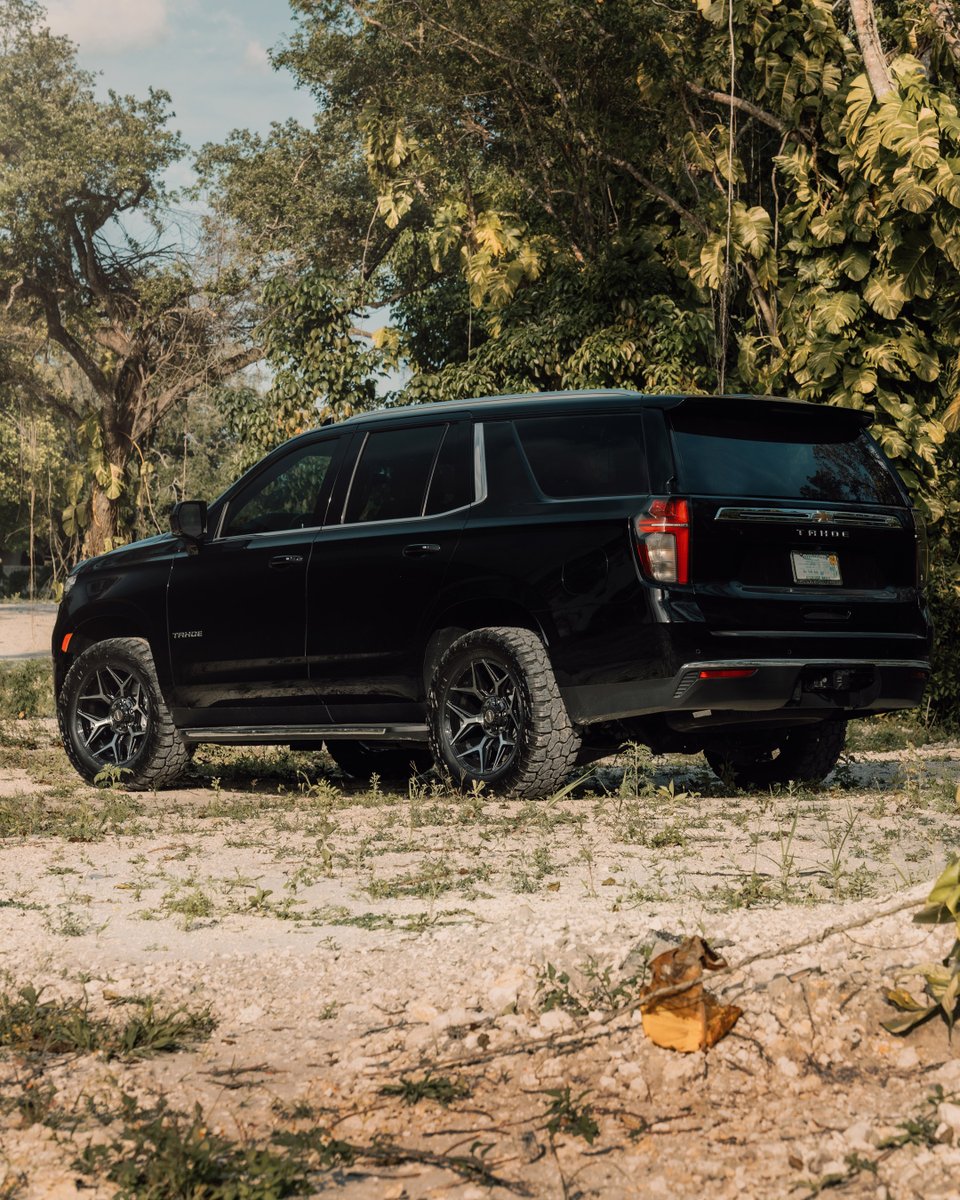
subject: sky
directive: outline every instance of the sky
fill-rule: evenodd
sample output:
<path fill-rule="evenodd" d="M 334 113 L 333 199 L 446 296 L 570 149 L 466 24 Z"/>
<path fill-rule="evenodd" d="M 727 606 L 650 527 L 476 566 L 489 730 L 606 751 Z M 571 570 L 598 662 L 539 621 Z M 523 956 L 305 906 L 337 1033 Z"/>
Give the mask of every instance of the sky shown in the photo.
<path fill-rule="evenodd" d="M 309 125 L 315 108 L 311 94 L 296 88 L 289 74 L 272 69 L 267 53 L 293 31 L 294 23 L 286 0 L 46 0 L 47 22 L 55 33 L 67 35 L 77 46 L 80 66 L 98 74 L 98 90 L 145 96 L 150 86 L 170 93 L 174 115 L 170 123 L 194 151 L 206 143 L 223 141 L 233 129 L 244 128 L 266 133 L 271 123 L 293 117 Z M 168 184 L 174 188 L 194 183 L 189 154 L 165 173 Z M 185 245 L 193 240 L 195 203 L 183 199 L 178 208 Z M 402 373 L 380 382 L 380 391 L 397 385 L 405 377 Z"/>
<path fill-rule="evenodd" d="M 46 0 L 48 22 L 54 32 L 67 35 L 77 44 L 80 65 L 101 75 L 97 87 L 144 97 L 149 86 L 170 92 L 174 114 L 171 124 L 195 150 L 207 141 L 222 141 L 233 128 L 247 128 L 265 132 L 272 121 L 295 117 L 309 123 L 314 107 L 310 94 L 296 89 L 289 74 L 272 69 L 267 52 L 293 30 L 293 20 L 285 0 Z"/>

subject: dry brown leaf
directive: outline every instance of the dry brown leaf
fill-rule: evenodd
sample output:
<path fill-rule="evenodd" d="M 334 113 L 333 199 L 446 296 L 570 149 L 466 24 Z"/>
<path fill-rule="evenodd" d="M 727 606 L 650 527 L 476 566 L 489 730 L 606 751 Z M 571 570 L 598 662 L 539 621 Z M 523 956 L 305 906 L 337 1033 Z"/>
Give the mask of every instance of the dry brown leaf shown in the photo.
<path fill-rule="evenodd" d="M 743 1011 L 738 1006 L 721 1004 L 701 983 L 704 970 L 721 970 L 728 964 L 698 936 L 686 939 L 678 946 L 659 955 L 650 962 L 651 982 L 640 991 L 640 999 L 666 988 L 689 984 L 682 992 L 641 1005 L 644 1033 L 657 1045 L 683 1052 L 699 1051 L 712 1046 L 732 1028 Z"/>

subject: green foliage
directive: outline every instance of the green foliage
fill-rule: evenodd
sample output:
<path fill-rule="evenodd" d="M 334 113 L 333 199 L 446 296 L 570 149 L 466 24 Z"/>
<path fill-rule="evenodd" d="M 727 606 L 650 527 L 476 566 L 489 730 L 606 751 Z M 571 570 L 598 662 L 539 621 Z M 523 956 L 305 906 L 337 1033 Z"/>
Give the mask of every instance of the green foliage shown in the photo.
<path fill-rule="evenodd" d="M 0 719 L 16 719 L 54 716 L 54 703 L 52 687 L 52 663 L 46 659 L 0 664 Z"/>
<path fill-rule="evenodd" d="M 340 0 L 299 9 L 300 29 L 276 58 L 322 101 L 316 135 L 287 124 L 262 141 L 244 136 L 203 154 L 206 177 L 217 184 L 223 210 L 242 222 L 252 245 L 284 249 L 297 281 L 285 275 L 270 324 L 279 410 L 294 428 L 318 399 L 338 415 L 370 402 L 377 371 L 394 365 L 413 374 L 404 398 L 421 401 L 493 391 L 605 385 L 702 390 L 713 383 L 712 314 L 705 297 L 685 276 L 677 251 L 678 219 L 665 219 L 620 171 L 600 165 L 598 153 L 613 149 L 631 162 L 660 158 L 660 120 L 629 83 L 642 61 L 653 74 L 664 73 L 666 52 L 657 36 L 673 24 L 690 25 L 693 13 L 680 18 L 657 6 L 587 5 L 560 0 L 492 5 L 431 0 L 414 11 L 396 0 L 378 0 L 375 15 Z M 271 184 L 271 164 L 282 179 L 302 171 L 315 185 L 302 213 Z M 372 348 L 349 331 L 355 318 L 371 308 L 385 309 L 391 324 L 379 331 Z M 770 230 L 762 213 L 744 210 L 740 229 L 749 253 L 760 253 Z"/>
<path fill-rule="evenodd" d="M 887 1001 L 900 1011 L 900 1015 L 883 1022 L 883 1027 L 892 1033 L 905 1033 L 938 1013 L 944 1018 L 951 1033 L 960 1008 L 960 858 L 955 858 L 937 880 L 923 908 L 914 918 L 915 923 L 926 925 L 953 924 L 956 936 L 950 951 L 940 963 L 924 964 L 909 972 L 923 976 L 925 1000 L 918 999 L 905 989 L 899 987 L 886 991 Z"/>
<path fill-rule="evenodd" d="M 549 962 L 539 971 L 535 1002 L 540 1011 L 563 1009 L 578 1017 L 592 1012 L 613 1013 L 636 997 L 640 972 L 616 979 L 610 965 L 602 967 L 592 958 L 581 964 L 582 985 L 578 988 L 573 985 L 569 974 Z"/>
<path fill-rule="evenodd" d="M 449 364 L 438 372 L 426 370 L 413 376 L 404 398 L 419 400 L 451 399 L 486 393 L 614 386 L 650 391 L 704 391 L 712 380 L 711 354 L 712 328 L 707 312 L 695 305 L 690 308 L 670 293 L 684 288 L 658 260 L 654 246 L 641 243 L 612 245 L 601 261 L 587 269 L 556 267 L 548 277 L 530 286 L 496 314 L 476 319 L 484 337 L 477 349 L 462 362 Z"/>
<path fill-rule="evenodd" d="M 178 136 L 168 128 L 169 96 L 149 89 L 145 100 L 109 93 L 106 99 L 96 97 L 94 76 L 78 67 L 74 45 L 44 28 L 42 8 L 31 0 L 0 0 L 0 129 L 4 130 L 0 165 L 0 310 L 19 335 L 40 343 L 22 372 L 36 405 L 55 415 L 80 441 L 62 519 L 68 538 L 82 538 L 88 552 L 97 553 L 127 538 L 138 512 L 149 506 L 150 462 L 145 452 L 163 416 L 197 388 L 225 378 L 261 354 L 249 344 L 249 317 L 242 301 L 246 277 L 222 244 L 204 265 L 174 250 L 163 234 L 170 198 L 163 177 L 185 150 Z"/>
<path fill-rule="evenodd" d="M 462 1081 L 443 1076 L 436 1076 L 428 1071 L 422 1078 L 404 1077 L 396 1084 L 385 1085 L 379 1089 L 381 1095 L 399 1097 L 405 1104 L 414 1105 L 426 1099 L 438 1103 L 443 1107 L 448 1107 L 452 1102 L 469 1097 L 471 1093 L 470 1087 Z"/>
<path fill-rule="evenodd" d="M 42 992 L 29 985 L 21 988 L 16 997 L 0 993 L 0 1047 L 31 1055 L 99 1052 L 107 1058 L 129 1059 L 176 1051 L 191 1043 L 207 1039 L 216 1025 L 208 1011 L 196 1012 L 181 1008 L 165 1013 L 158 1011 L 151 999 L 133 1001 L 138 1010 L 122 1024 L 91 1016 L 86 1000 L 42 1000 Z"/>
<path fill-rule="evenodd" d="M 379 353 L 355 336 L 349 307 L 319 275 L 307 273 L 292 281 L 278 275 L 267 285 L 263 298 L 269 312 L 263 338 L 267 361 L 275 372 L 271 395 L 278 424 L 287 437 L 317 424 L 321 417 L 343 418 L 373 405 L 376 396 L 375 381 L 381 362 Z"/>
<path fill-rule="evenodd" d="M 593 1116 L 592 1106 L 583 1103 L 586 1092 L 577 1097 L 573 1096 L 569 1085 L 559 1089 L 547 1089 L 544 1094 L 550 1098 L 547 1113 L 546 1129 L 553 1136 L 560 1132 L 583 1138 L 589 1145 L 593 1144 L 600 1131 L 599 1126 Z"/>
<path fill-rule="evenodd" d="M 123 1095 L 122 1133 L 108 1142 L 86 1146 L 75 1167 L 86 1174 L 102 1176 L 117 1185 L 117 1196 L 134 1200 L 167 1200 L 172 1196 L 188 1200 L 275 1200 L 309 1192 L 308 1177 L 301 1158 L 258 1147 L 240 1145 L 211 1130 L 198 1104 L 189 1118 L 170 1109 L 162 1098 L 152 1109 L 140 1108 L 133 1096 Z"/>
<path fill-rule="evenodd" d="M 931 573 L 926 589 L 935 631 L 931 678 L 926 693 L 926 702 L 932 719 L 954 729 L 960 719 L 960 639 L 956 635 L 960 625 L 960 575 L 954 557 L 955 553 L 943 538 L 933 558 Z"/>

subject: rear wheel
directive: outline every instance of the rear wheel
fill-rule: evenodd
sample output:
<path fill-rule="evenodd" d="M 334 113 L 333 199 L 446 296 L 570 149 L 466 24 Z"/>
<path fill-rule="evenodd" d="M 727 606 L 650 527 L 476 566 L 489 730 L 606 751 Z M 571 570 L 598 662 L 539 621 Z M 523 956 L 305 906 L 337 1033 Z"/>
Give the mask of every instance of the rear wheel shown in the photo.
<path fill-rule="evenodd" d="M 704 752 L 707 762 L 718 776 L 745 790 L 765 789 L 776 784 L 785 784 L 792 780 L 798 783 L 816 783 L 822 781 L 836 765 L 845 745 L 846 721 L 838 720 L 778 731 L 740 746 L 734 745 L 721 752 L 708 750 Z"/>
<path fill-rule="evenodd" d="M 83 777 L 92 782 L 101 772 L 114 773 L 116 782 L 134 791 L 172 785 L 186 770 L 190 756 L 162 699 L 149 643 L 139 638 L 112 638 L 94 644 L 80 654 L 66 676 L 57 703 L 58 722 L 68 758 Z"/>
<path fill-rule="evenodd" d="M 359 780 L 369 780 L 374 773 L 384 780 L 407 781 L 414 774 L 424 774 L 433 767 L 433 757 L 425 747 L 415 743 L 386 743 L 333 740 L 325 744 L 328 753 L 345 774 Z"/>
<path fill-rule="evenodd" d="M 438 765 L 447 769 L 457 785 L 478 782 L 528 798 L 539 798 L 553 794 L 576 763 L 581 740 L 565 709 L 543 641 L 527 629 L 497 627 L 474 630 L 454 641 L 437 664 L 427 701 L 432 750 Z"/>

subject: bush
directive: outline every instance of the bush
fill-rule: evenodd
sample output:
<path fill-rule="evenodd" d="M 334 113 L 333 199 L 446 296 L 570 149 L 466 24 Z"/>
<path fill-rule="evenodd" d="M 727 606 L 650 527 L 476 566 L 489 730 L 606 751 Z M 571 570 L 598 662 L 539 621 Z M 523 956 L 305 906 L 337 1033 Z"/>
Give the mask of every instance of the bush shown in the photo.
<path fill-rule="evenodd" d="M 943 561 L 939 555 L 935 555 L 928 587 L 928 597 L 934 624 L 934 647 L 932 659 L 933 672 L 926 693 L 926 719 L 952 729 L 960 728 L 960 638 L 956 635 L 960 627 L 960 594 L 958 590 L 957 571 L 951 560 Z"/>
<path fill-rule="evenodd" d="M 51 716 L 55 713 L 52 676 L 52 663 L 48 660 L 40 659 L 0 664 L 0 719 L 13 719 Z"/>

